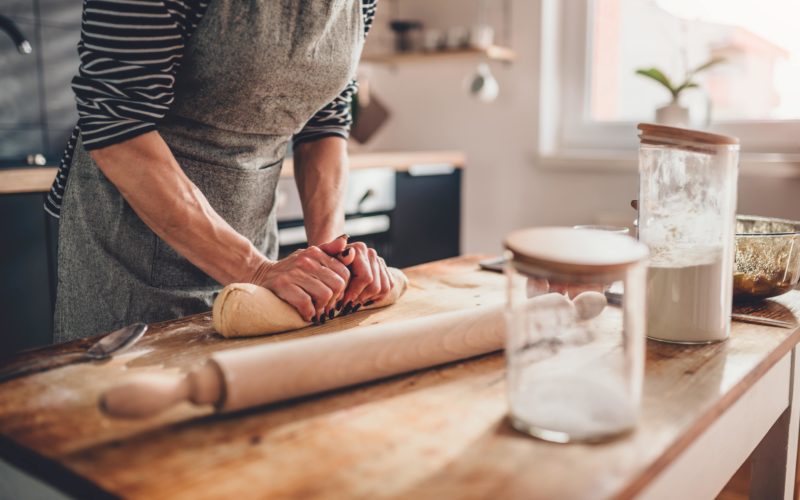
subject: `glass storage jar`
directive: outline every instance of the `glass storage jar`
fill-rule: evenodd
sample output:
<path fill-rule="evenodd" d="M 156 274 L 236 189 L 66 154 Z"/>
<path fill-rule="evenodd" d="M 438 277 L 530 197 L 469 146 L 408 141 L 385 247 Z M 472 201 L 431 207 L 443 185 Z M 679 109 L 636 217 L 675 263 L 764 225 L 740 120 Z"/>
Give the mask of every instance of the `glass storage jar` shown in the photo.
<path fill-rule="evenodd" d="M 647 335 L 653 339 L 681 343 L 706 343 L 724 340 L 729 337 L 735 245 L 735 217 L 738 173 L 738 139 L 716 134 L 651 124 L 640 124 L 639 174 L 640 184 L 638 207 L 638 238 L 650 248 L 650 257 L 648 273 Z"/>
<path fill-rule="evenodd" d="M 506 269 L 508 284 L 506 353 L 510 420 L 516 429 L 542 439 L 555 442 L 602 441 L 629 431 L 634 427 L 638 417 L 644 362 L 645 287 L 647 247 L 631 237 L 598 230 L 547 227 L 517 231 L 508 236 L 505 244 L 509 254 Z M 611 285 L 617 290 L 610 294 Z"/>

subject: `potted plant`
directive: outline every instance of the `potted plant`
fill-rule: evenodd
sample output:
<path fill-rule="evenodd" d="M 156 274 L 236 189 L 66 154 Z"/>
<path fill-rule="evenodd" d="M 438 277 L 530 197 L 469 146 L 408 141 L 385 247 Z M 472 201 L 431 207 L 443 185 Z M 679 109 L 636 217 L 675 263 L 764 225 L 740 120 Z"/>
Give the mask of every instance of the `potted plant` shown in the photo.
<path fill-rule="evenodd" d="M 700 87 L 694 80 L 696 75 L 724 61 L 724 58 L 717 57 L 711 59 L 695 68 L 687 72 L 682 82 L 676 85 L 666 76 L 664 72 L 654 67 L 637 69 L 636 74 L 652 79 L 665 87 L 670 93 L 672 97 L 671 102 L 656 109 L 656 121 L 661 124 L 677 126 L 685 126 L 689 124 L 689 110 L 680 104 L 680 97 L 681 93 L 688 89 Z"/>

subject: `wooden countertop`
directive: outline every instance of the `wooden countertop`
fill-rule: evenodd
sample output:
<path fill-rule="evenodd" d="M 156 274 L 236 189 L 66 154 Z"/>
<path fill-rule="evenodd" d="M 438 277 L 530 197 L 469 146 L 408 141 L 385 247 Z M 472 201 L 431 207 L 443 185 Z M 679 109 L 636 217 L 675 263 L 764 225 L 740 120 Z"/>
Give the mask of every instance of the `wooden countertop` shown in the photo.
<path fill-rule="evenodd" d="M 391 152 L 369 153 L 353 153 L 349 156 L 350 169 L 356 169 L 382 167 L 389 167 L 399 171 L 407 171 L 417 165 L 431 165 L 444 164 L 451 165 L 457 168 L 463 168 L 465 161 L 465 154 L 454 151 L 431 152 Z M 0 169 L 0 194 L 47 193 L 50 188 L 57 171 L 56 167 L 25 167 Z M 281 173 L 282 177 L 293 177 L 293 159 L 286 159 Z"/>
<path fill-rule="evenodd" d="M 382 310 L 366 311 L 324 325 L 270 337 L 226 341 L 213 333 L 208 313 L 157 325 L 129 352 L 110 362 L 70 366 L 8 382 L 0 386 L 0 457 L 82 498 L 105 493 L 134 498 L 171 497 L 302 498 L 589 498 L 628 497 L 640 492 L 707 428 L 794 348 L 800 337 L 800 330 L 734 323 L 729 341 L 705 346 L 685 346 L 648 342 L 641 424 L 633 434 L 604 445 L 552 445 L 514 432 L 506 421 L 504 356 L 495 354 L 316 397 L 231 414 L 213 415 L 211 410 L 180 406 L 161 416 L 142 421 L 109 420 L 97 410 L 98 394 L 129 374 L 189 369 L 213 351 L 324 333 L 358 325 L 390 321 L 504 301 L 504 276 L 478 270 L 476 255 L 420 265 L 406 271 L 412 283 L 406 296 L 396 305 Z M 800 291 L 769 302 L 770 314 L 791 318 L 800 311 Z M 24 355 L 32 359 L 89 344 L 85 340 Z"/>

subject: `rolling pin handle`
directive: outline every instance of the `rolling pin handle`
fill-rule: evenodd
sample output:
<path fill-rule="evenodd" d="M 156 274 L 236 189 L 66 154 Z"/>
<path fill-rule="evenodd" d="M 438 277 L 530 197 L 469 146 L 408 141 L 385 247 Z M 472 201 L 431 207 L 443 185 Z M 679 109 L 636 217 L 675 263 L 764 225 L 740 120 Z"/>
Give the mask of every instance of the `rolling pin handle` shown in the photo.
<path fill-rule="evenodd" d="M 198 369 L 194 370 L 187 375 L 190 385 L 190 398 L 193 403 L 197 405 L 208 405 L 221 406 L 224 398 L 224 377 L 221 368 L 213 359 L 209 359 L 203 366 Z"/>
<path fill-rule="evenodd" d="M 102 411 L 112 417 L 127 418 L 143 418 L 155 415 L 181 402 L 191 402 L 199 405 L 212 404 L 216 405 L 221 404 L 223 389 L 222 372 L 212 360 L 184 376 L 157 374 L 144 374 L 105 392 L 101 398 L 100 405 Z"/>
<path fill-rule="evenodd" d="M 104 393 L 101 399 L 101 410 L 110 416 L 124 418 L 142 418 L 154 415 L 182 401 L 189 400 L 190 392 L 189 377 L 159 374 L 144 374 L 111 389 Z"/>

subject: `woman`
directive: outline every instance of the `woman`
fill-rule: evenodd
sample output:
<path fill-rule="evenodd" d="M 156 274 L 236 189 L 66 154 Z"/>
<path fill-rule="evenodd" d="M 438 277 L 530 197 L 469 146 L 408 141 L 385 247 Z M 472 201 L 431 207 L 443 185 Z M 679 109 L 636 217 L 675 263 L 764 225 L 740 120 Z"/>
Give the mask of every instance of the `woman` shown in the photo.
<path fill-rule="evenodd" d="M 373 0 L 85 0 L 79 49 L 81 67 L 73 82 L 80 117 L 45 209 L 60 217 L 58 291 L 54 323 L 57 342 L 103 332 L 137 321 L 152 322 L 208 310 L 218 286 L 234 282 L 250 282 L 264 286 L 295 307 L 306 320 L 323 321 L 338 309 L 354 309 L 387 293 L 392 285 L 383 260 L 360 242 L 348 246 L 346 237 L 335 238 L 343 227 L 343 192 L 346 181 L 346 138 L 350 122 L 349 103 L 356 86 L 352 79 L 374 11 Z M 301 196 L 309 247 L 277 262 L 275 190 L 288 141 L 294 140 L 296 182 Z"/>

